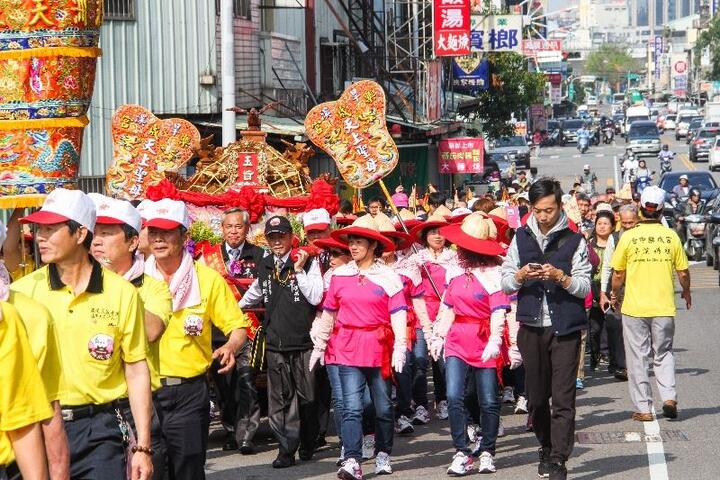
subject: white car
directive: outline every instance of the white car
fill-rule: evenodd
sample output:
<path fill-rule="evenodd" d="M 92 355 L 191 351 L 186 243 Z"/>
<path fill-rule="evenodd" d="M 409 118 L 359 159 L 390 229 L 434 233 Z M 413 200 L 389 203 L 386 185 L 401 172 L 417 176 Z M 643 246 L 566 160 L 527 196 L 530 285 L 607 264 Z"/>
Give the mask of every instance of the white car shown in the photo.
<path fill-rule="evenodd" d="M 665 119 L 664 125 L 664 129 L 667 130 L 675 130 L 676 126 L 675 120 L 676 116 L 672 115 L 668 115 Z"/>
<path fill-rule="evenodd" d="M 716 168 L 720 168 L 720 136 L 715 138 L 714 143 L 709 153 L 708 160 L 708 167 L 710 171 L 714 171 Z"/>

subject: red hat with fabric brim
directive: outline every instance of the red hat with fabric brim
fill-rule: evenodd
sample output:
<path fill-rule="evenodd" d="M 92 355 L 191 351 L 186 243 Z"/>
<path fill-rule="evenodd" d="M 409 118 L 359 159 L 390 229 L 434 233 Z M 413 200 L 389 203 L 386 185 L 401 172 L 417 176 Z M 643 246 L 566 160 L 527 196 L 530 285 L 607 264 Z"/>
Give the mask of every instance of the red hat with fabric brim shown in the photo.
<path fill-rule="evenodd" d="M 336 224 L 339 225 L 347 226 L 352 224 L 357 218 L 356 216 L 336 216 L 335 219 Z"/>
<path fill-rule="evenodd" d="M 422 235 L 427 229 L 440 228 L 449 224 L 449 222 L 445 219 L 453 213 L 445 206 L 440 205 L 426 221 L 412 228 L 410 235 L 414 237 L 418 242 L 422 241 Z"/>
<path fill-rule="evenodd" d="M 382 234 L 394 241 L 401 240 L 396 245 L 396 250 L 405 250 L 411 246 L 415 242 L 414 237 L 407 233 L 399 231 L 383 231 Z"/>
<path fill-rule="evenodd" d="M 480 212 L 476 212 L 466 217 L 462 224 L 452 224 L 445 227 L 441 228 L 440 233 L 450 242 L 456 245 L 460 248 L 484 255 L 492 256 L 503 255 L 507 250 L 496 240 L 497 230 L 493 222 L 484 214 Z"/>
<path fill-rule="evenodd" d="M 380 232 L 377 224 L 371 215 L 365 215 L 355 220 L 350 226 L 331 232 L 331 238 L 347 244 L 349 236 L 361 237 L 371 241 L 375 241 L 382 245 L 385 252 L 394 251 L 395 247 L 394 242 Z"/>
<path fill-rule="evenodd" d="M 347 244 L 332 238 L 326 238 L 322 239 L 315 240 L 312 244 L 317 247 L 325 250 L 338 249 L 349 253 L 349 248 Z"/>

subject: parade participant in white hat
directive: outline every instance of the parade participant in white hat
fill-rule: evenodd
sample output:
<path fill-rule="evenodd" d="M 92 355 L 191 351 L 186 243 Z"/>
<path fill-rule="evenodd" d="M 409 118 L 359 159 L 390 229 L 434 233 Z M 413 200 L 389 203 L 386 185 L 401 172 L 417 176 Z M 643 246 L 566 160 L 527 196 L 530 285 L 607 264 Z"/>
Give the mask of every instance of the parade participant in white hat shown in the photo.
<path fill-rule="evenodd" d="M 246 329 L 249 325 L 224 279 L 213 269 L 195 262 L 185 248 L 189 220 L 187 208 L 183 202 L 163 198 L 145 213 L 152 256 L 145 261 L 145 271 L 150 277 L 167 282 L 172 296 L 172 317 L 160 341 L 160 362 L 161 388 L 157 391 L 163 434 L 166 441 L 168 468 L 171 478 L 194 480 L 206 478 L 204 469 L 209 429 L 209 394 L 206 374 L 214 358 L 221 364 L 220 373 L 229 372 L 235 367 L 235 356 L 246 340 Z M 229 337 L 227 343 L 213 352 L 211 345 L 213 325 Z"/>
<path fill-rule="evenodd" d="M 60 339 L 60 365 L 65 381 L 59 398 L 70 450 L 71 478 L 124 478 L 126 474 L 124 436 L 115 411 L 119 399 L 128 396 L 137 431 L 137 444 L 131 466 L 133 478 L 149 479 L 152 475 L 150 423 L 152 407 L 149 370 L 146 361 L 148 346 L 144 331 L 141 302 L 135 288 L 118 275 L 105 269 L 89 255 L 96 220 L 95 207 L 88 195 L 76 190 L 57 189 L 49 194 L 40 210 L 26 217 L 22 221 L 38 225 L 36 236 L 41 259 L 46 266 L 12 284 L 12 289 L 25 294 L 49 307 Z"/>
<path fill-rule="evenodd" d="M 345 450 L 345 459 L 338 473 L 338 478 L 349 480 L 362 479 L 362 433 L 363 395 L 365 388 L 369 387 L 376 413 L 376 431 L 375 440 L 376 454 L 375 474 L 392 474 L 390 458 L 392 452 L 394 431 L 394 418 L 391 397 L 391 371 L 402 372 L 407 351 L 406 330 L 406 306 L 401 278 L 379 260 L 383 252 L 395 249 L 394 243 L 378 231 L 378 226 L 369 214 L 357 219 L 351 226 L 332 232 L 332 238 L 348 244 L 353 261 L 335 269 L 325 301 L 323 316 L 319 322 L 315 322 L 312 334 L 314 346 L 310 362 L 311 371 L 318 362 L 338 366 L 344 405 L 341 433 Z"/>
<path fill-rule="evenodd" d="M 166 328 L 172 314 L 172 300 L 167 284 L 163 281 L 152 278 L 144 273 L 144 257 L 136 252 L 142 226 L 139 212 L 129 202 L 96 194 L 89 194 L 96 206 L 96 222 L 90 254 L 106 268 L 120 275 L 135 286 L 142 302 L 144 317 L 145 331 L 149 345 L 147 360 L 151 379 L 151 385 L 153 392 L 160 388 L 159 340 Z M 165 451 L 160 422 L 157 412 L 159 405 L 154 402 L 151 430 L 154 478 L 162 480 L 164 473 L 164 463 Z M 134 420 L 126 400 L 120 402 L 134 427 Z"/>

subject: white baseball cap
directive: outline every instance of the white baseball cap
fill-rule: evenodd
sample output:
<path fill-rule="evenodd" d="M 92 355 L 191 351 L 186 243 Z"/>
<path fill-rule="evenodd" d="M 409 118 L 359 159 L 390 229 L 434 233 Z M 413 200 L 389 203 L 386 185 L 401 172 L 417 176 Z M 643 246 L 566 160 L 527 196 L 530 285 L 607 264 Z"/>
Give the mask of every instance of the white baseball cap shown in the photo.
<path fill-rule="evenodd" d="M 114 199 L 100 194 L 88 194 L 94 202 L 96 207 L 96 224 L 113 224 L 117 225 L 126 224 L 139 233 L 142 227 L 142 220 L 140 214 L 135 207 L 127 201 L 118 199 Z"/>
<path fill-rule="evenodd" d="M 659 209 L 663 209 L 666 196 L 666 192 L 661 188 L 657 186 L 647 186 L 641 194 L 640 203 L 643 208 L 650 211 L 654 211 Z"/>
<path fill-rule="evenodd" d="M 135 208 L 139 213 L 142 219 L 146 219 L 146 212 L 154 207 L 155 202 L 151 200 L 147 199 L 145 199 L 140 202 Z"/>
<path fill-rule="evenodd" d="M 683 174 L 679 176 L 679 180 L 686 179 L 684 180 L 689 180 L 689 177 L 685 174 Z"/>
<path fill-rule="evenodd" d="M 584 170 L 590 170 L 590 166 L 589 164 L 585 164 L 583 167 Z"/>
<path fill-rule="evenodd" d="M 327 210 L 323 208 L 319 208 L 308 211 L 303 214 L 303 223 L 305 231 L 307 232 L 315 230 L 324 230 L 328 228 L 332 222 L 329 214 Z"/>
<path fill-rule="evenodd" d="M 94 230 L 96 219 L 95 205 L 89 196 L 80 190 L 72 190 L 61 188 L 57 188 L 48 194 L 40 210 L 34 212 L 20 220 L 21 223 L 52 224 L 63 223 L 72 220 L 85 227 L 91 232 Z"/>
<path fill-rule="evenodd" d="M 145 219 L 144 226 L 159 228 L 165 230 L 172 230 L 179 227 L 189 228 L 190 223 L 188 211 L 184 202 L 170 199 L 163 199 L 156 202 L 149 208 L 144 211 Z"/>

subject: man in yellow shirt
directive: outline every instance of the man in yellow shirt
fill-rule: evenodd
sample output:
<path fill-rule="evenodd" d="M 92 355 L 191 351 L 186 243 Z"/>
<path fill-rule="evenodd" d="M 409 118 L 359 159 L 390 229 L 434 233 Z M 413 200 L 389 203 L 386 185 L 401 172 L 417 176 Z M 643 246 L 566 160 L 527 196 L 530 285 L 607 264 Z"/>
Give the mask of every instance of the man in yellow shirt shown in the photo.
<path fill-rule="evenodd" d="M 160 371 L 162 386 L 157 393 L 170 475 L 175 480 L 201 480 L 205 478 L 204 468 L 209 430 L 209 399 L 206 374 L 213 360 L 217 359 L 221 366 L 219 374 L 230 373 L 235 367 L 235 357 L 246 340 L 246 329 L 250 324 L 239 308 L 230 289 L 220 274 L 209 267 L 193 262 L 191 255 L 184 249 L 189 221 L 187 209 L 184 203 L 164 198 L 144 212 L 148 234 L 149 245 L 152 255 L 145 262 L 145 273 L 168 284 L 172 295 L 173 313 L 166 330 L 160 340 Z M 226 343 L 212 352 L 212 325 L 229 338 Z"/>
<path fill-rule="evenodd" d="M 143 305 L 145 330 L 149 346 L 147 362 L 149 368 L 153 393 L 160 387 L 159 362 L 159 340 L 166 328 L 172 313 L 172 301 L 167 284 L 144 274 L 144 257 L 137 252 L 142 221 L 139 212 L 127 201 L 114 199 L 98 194 L 89 194 L 95 204 L 97 216 L 91 251 L 94 258 L 108 269 L 120 275 L 135 286 Z M 151 427 L 151 435 L 153 454 L 153 478 L 162 480 L 164 476 L 164 461 L 165 451 L 160 421 L 157 412 L 160 407 L 153 398 L 154 404 Z M 134 429 L 134 422 L 126 398 L 121 401 L 123 410 Z"/>
<path fill-rule="evenodd" d="M 653 396 L 648 373 L 652 361 L 659 392 L 663 401 L 663 415 L 668 418 L 677 418 L 677 398 L 675 380 L 675 362 L 673 354 L 674 318 L 676 311 L 674 295 L 673 272 L 677 272 L 682 291 L 681 297 L 685 300 L 687 309 L 691 308 L 690 278 L 687 259 L 680 240 L 675 231 L 663 226 L 660 221 L 665 200 L 665 192 L 657 186 L 649 186 L 642 192 L 640 203 L 643 220 L 634 228 L 625 232 L 620 239 L 612 258 L 613 273 L 610 300 L 616 310 L 621 287 L 626 285 L 621 310 L 623 317 L 623 331 L 630 396 L 636 410 L 632 417 L 636 421 L 653 421 Z"/>
<path fill-rule="evenodd" d="M 76 190 L 56 189 L 48 195 L 41 209 L 22 220 L 38 225 L 36 237 L 41 259 L 46 266 L 24 277 L 10 286 L 13 290 L 25 294 L 47 306 L 54 319 L 60 344 L 60 363 L 64 381 L 59 399 L 70 451 L 71 477 L 75 479 L 124 478 L 126 473 L 123 429 L 127 426 L 117 420 L 118 400 L 128 395 L 137 430 L 137 444 L 131 466 L 133 478 L 145 480 L 152 476 L 150 432 L 151 405 L 150 380 L 146 359 L 148 349 L 139 297 L 133 286 L 117 275 L 103 268 L 89 254 L 96 217 L 94 203 L 83 193 Z"/>
<path fill-rule="evenodd" d="M 27 479 L 48 479 L 48 474 L 41 422 L 53 418 L 53 412 L 47 399 L 47 395 L 22 323 L 15 308 L 7 302 L 0 302 L 0 309 L 0 396 L 0 478 L 5 478 L 13 472 L 6 472 L 7 467 L 18 470 Z"/>

